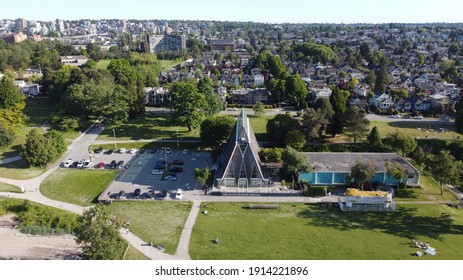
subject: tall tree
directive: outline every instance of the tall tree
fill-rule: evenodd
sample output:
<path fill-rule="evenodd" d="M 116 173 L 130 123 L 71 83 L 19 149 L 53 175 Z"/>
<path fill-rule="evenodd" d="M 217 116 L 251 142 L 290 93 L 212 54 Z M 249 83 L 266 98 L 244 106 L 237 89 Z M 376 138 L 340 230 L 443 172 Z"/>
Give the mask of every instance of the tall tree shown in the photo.
<path fill-rule="evenodd" d="M 233 129 L 235 122 L 234 118 L 231 116 L 223 116 L 217 115 L 219 116 L 212 116 L 207 118 L 201 123 L 200 132 L 200 137 L 202 142 L 204 146 L 216 148 L 219 147 L 222 142 L 227 140 L 230 134 Z"/>
<path fill-rule="evenodd" d="M 407 172 L 406 168 L 401 166 L 398 162 L 395 162 L 393 165 L 390 161 L 386 161 L 386 166 L 387 174 L 396 180 L 398 189 L 400 188 L 400 183 L 404 183 L 403 182 L 405 178 L 406 180 Z"/>
<path fill-rule="evenodd" d="M 223 109 L 223 105 L 218 95 L 214 93 L 213 86 L 213 82 L 211 78 L 205 77 L 198 82 L 198 92 L 204 95 L 205 100 L 206 104 L 205 113 L 209 116 L 213 115 L 219 112 Z"/>
<path fill-rule="evenodd" d="M 33 129 L 28 133 L 26 137 L 26 141 L 22 148 L 21 156 L 32 166 L 44 167 L 48 164 L 53 162 L 59 158 L 67 149 L 67 145 L 64 138 L 61 133 L 56 131 L 52 130 L 45 134 L 40 133 L 38 129 Z"/>
<path fill-rule="evenodd" d="M 96 205 L 83 213 L 83 215 L 78 218 L 78 225 L 75 230 L 76 240 L 78 244 L 82 246 L 84 259 L 93 260 L 118 260 L 122 259 L 125 250 L 127 246 L 126 242 L 119 236 L 119 231 L 120 225 L 116 220 L 112 218 L 109 209 L 102 205 Z"/>
<path fill-rule="evenodd" d="M 284 139 L 289 130 L 300 130 L 300 125 L 299 121 L 293 118 L 288 114 L 278 114 L 273 118 L 269 120 L 266 126 L 266 130 L 269 135 L 271 140 L 278 146 L 283 147 L 284 145 Z"/>
<path fill-rule="evenodd" d="M 0 121 L 0 147 L 8 146 L 9 145 L 13 142 L 14 138 L 14 136 L 12 132 L 4 126 L 2 121 Z"/>
<path fill-rule="evenodd" d="M 204 108 L 207 108 L 206 100 L 204 95 L 198 92 L 197 85 L 190 83 L 180 82 L 173 85 L 171 92 L 171 100 L 168 106 L 173 112 L 171 115 L 173 119 L 185 125 L 188 129 L 188 131 L 192 131 L 192 129 L 198 127 L 202 121 L 205 115 Z"/>
<path fill-rule="evenodd" d="M 19 87 L 16 86 L 11 78 L 10 78 L 6 76 L 1 79 L 0 80 L 0 108 L 7 109 L 11 109 L 15 108 L 18 104 L 24 103 L 24 95 L 20 93 Z"/>
<path fill-rule="evenodd" d="M 284 149 L 282 154 L 283 168 L 292 176 L 293 180 L 294 183 L 296 178 L 298 177 L 300 172 L 308 172 L 311 168 L 310 162 L 308 161 L 307 157 L 290 146 L 289 146 Z"/>
<path fill-rule="evenodd" d="M 389 78 L 387 70 L 388 62 L 388 61 L 385 57 L 381 57 L 380 61 L 379 62 L 380 64 L 379 69 L 377 73 L 375 84 L 375 89 L 374 87 L 375 92 L 379 92 L 383 93 L 386 92 L 386 88 Z"/>
<path fill-rule="evenodd" d="M 207 183 L 207 179 L 208 179 L 210 174 L 209 169 L 208 167 L 207 167 L 203 169 L 197 168 L 194 169 L 194 174 L 195 178 L 202 187 L 203 189 L 204 190 L 208 188 Z"/>
<path fill-rule="evenodd" d="M 365 112 L 362 110 L 360 110 L 356 107 L 349 107 L 346 113 L 347 117 L 345 123 L 345 130 L 347 135 L 353 139 L 354 143 L 354 149 L 356 146 L 357 140 L 365 137 L 368 132 L 369 120 L 365 116 Z"/>
<path fill-rule="evenodd" d="M 370 132 L 370 133 L 368 136 L 368 141 L 370 146 L 377 146 L 381 145 L 381 137 L 379 132 L 377 126 L 374 126 Z"/>
<path fill-rule="evenodd" d="M 346 108 L 347 99 L 349 95 L 349 91 L 341 90 L 336 86 L 332 87 L 332 92 L 329 99 L 333 109 L 334 115 L 332 119 L 331 128 L 331 132 L 333 136 L 342 133 L 344 125 L 345 120 Z"/>
<path fill-rule="evenodd" d="M 265 108 L 262 102 L 256 102 L 258 103 L 254 104 L 254 115 L 258 117 L 262 116 L 265 112 Z"/>
<path fill-rule="evenodd" d="M 368 163 L 358 162 L 353 166 L 352 166 L 350 174 L 348 178 L 351 181 L 363 190 L 364 184 L 369 181 L 373 178 L 376 172 L 376 170 L 373 164 L 374 163 Z"/>
<path fill-rule="evenodd" d="M 432 162 L 430 168 L 434 178 L 440 183 L 441 191 L 441 195 L 443 195 L 443 189 L 445 184 L 456 184 L 460 182 L 462 176 L 463 168 L 462 170 L 463 165 L 461 161 L 456 161 L 454 156 L 447 150 L 441 150 Z"/>
<path fill-rule="evenodd" d="M 308 108 L 303 116 L 302 125 L 305 131 L 305 135 L 308 141 L 313 141 L 314 146 L 318 142 L 322 134 L 322 130 L 324 126 L 326 126 L 329 122 L 321 112 L 321 110 L 316 110 L 312 108 Z"/>
<path fill-rule="evenodd" d="M 391 135 L 387 138 L 386 137 L 386 142 L 392 146 L 395 150 L 399 151 L 402 156 L 404 156 L 410 154 L 416 149 L 417 145 L 417 143 L 415 139 L 414 139 L 410 136 L 398 131 L 397 131 Z"/>
<path fill-rule="evenodd" d="M 285 86 L 286 92 L 285 94 L 287 99 L 291 102 L 296 104 L 299 106 L 306 102 L 305 101 L 305 100 L 308 94 L 308 91 L 306 87 L 305 83 L 298 74 L 294 74 L 296 75 L 287 76 Z"/>

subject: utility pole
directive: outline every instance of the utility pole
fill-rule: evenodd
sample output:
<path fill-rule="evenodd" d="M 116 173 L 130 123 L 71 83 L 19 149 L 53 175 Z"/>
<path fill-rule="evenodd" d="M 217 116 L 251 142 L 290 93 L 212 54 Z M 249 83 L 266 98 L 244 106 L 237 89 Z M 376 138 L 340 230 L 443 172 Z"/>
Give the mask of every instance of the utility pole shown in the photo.
<path fill-rule="evenodd" d="M 117 145 L 116 140 L 115 129 L 113 129 L 113 133 L 114 139 L 115 150 L 117 150 Z"/>
<path fill-rule="evenodd" d="M 179 142 L 178 133 L 178 129 L 176 134 L 177 138 L 177 150 L 179 150 Z"/>

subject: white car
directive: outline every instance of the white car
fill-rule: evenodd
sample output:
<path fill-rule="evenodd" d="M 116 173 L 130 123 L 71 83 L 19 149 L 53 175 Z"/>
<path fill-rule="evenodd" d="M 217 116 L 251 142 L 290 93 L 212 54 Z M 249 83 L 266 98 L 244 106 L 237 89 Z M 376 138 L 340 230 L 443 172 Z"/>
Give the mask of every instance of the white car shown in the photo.
<path fill-rule="evenodd" d="M 391 115 L 390 118 L 395 118 L 396 119 L 400 118 L 400 115 Z"/>
<path fill-rule="evenodd" d="M 137 151 L 137 149 L 133 148 L 131 149 L 130 149 L 129 153 L 131 154 L 135 154 Z"/>
<path fill-rule="evenodd" d="M 79 161 L 77 165 L 77 168 L 83 168 L 84 164 L 84 163 L 86 160 L 87 159 L 83 159 Z"/>
<path fill-rule="evenodd" d="M 126 148 L 120 148 L 119 153 L 121 153 L 121 154 L 126 152 Z"/>
<path fill-rule="evenodd" d="M 187 155 L 188 153 L 188 149 L 184 149 L 182 153 L 183 155 Z"/>
<path fill-rule="evenodd" d="M 67 168 L 71 167 L 70 166 L 73 162 L 73 160 L 72 159 L 68 159 L 67 161 L 63 163 L 63 166 Z"/>
<path fill-rule="evenodd" d="M 163 174 L 163 170 L 158 169 L 154 169 L 152 172 L 152 175 L 162 175 Z"/>
<path fill-rule="evenodd" d="M 421 116 L 417 116 L 413 118 L 415 119 L 423 119 L 423 116 L 419 115 Z"/>
<path fill-rule="evenodd" d="M 86 160 L 85 160 L 83 164 L 83 168 L 89 168 L 93 162 L 94 161 L 92 161 L 88 159 Z"/>
<path fill-rule="evenodd" d="M 182 199 L 183 192 L 182 189 L 178 189 L 175 195 L 175 199 L 180 200 Z"/>
<path fill-rule="evenodd" d="M 172 153 L 172 149 L 168 147 L 165 149 L 165 151 L 167 154 L 171 154 Z"/>

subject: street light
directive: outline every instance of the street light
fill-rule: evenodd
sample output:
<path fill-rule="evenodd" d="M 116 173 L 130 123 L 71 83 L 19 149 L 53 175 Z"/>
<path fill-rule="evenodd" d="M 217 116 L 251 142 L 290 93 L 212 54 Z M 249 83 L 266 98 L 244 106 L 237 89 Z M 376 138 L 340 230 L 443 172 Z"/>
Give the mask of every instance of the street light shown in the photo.
<path fill-rule="evenodd" d="M 116 140 L 115 129 L 113 129 L 113 133 L 114 139 L 115 150 L 117 150 L 117 145 Z"/>
<path fill-rule="evenodd" d="M 178 129 L 176 134 L 177 138 L 177 150 L 179 150 L 179 142 L 178 133 Z"/>

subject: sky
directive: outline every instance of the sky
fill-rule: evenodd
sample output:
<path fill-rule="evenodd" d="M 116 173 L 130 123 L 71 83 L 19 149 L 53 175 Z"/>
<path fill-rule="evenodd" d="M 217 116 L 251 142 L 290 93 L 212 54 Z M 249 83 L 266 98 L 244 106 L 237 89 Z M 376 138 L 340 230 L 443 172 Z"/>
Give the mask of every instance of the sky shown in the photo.
<path fill-rule="evenodd" d="M 203 20 L 234 21 L 248 21 L 270 23 L 389 23 L 393 22 L 406 23 L 463 22 L 463 1 L 459 0 L 317 0 L 175 0 L 43 0 L 0 0 L 0 19 L 14 19 L 23 17 L 28 20 L 41 20 L 48 21 L 58 19 L 70 20 L 81 19 L 132 19 Z"/>

